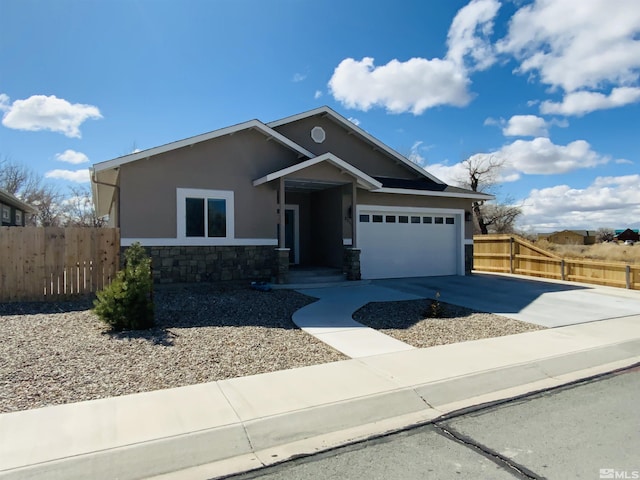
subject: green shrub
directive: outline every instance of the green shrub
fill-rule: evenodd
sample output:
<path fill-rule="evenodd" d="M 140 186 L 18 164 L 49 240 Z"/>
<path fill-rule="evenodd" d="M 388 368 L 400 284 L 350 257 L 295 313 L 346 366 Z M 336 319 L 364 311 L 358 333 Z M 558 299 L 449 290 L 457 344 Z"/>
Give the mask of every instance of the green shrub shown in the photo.
<path fill-rule="evenodd" d="M 108 324 L 113 331 L 146 329 L 152 327 L 154 323 L 154 309 L 152 297 L 153 286 L 151 272 L 151 260 L 139 243 L 135 243 L 125 251 L 125 268 L 118 272 L 115 280 L 107 287 L 97 293 L 97 298 L 94 302 L 95 312 L 101 320 Z"/>

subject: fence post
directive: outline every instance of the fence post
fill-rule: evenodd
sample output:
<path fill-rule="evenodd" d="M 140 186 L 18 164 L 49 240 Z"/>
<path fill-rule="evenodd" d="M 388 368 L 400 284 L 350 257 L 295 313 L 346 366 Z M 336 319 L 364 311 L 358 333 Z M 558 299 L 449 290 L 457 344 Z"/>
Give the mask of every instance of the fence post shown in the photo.
<path fill-rule="evenodd" d="M 626 289 L 631 289 L 631 267 L 630 265 L 626 265 L 625 271 L 626 283 Z"/>
<path fill-rule="evenodd" d="M 510 273 L 513 274 L 514 272 L 514 263 L 513 265 L 514 257 L 514 238 L 512 237 L 510 237 L 510 256 L 509 254 L 510 260 Z"/>
<path fill-rule="evenodd" d="M 565 281 L 565 261 L 563 258 L 561 261 L 561 280 Z"/>

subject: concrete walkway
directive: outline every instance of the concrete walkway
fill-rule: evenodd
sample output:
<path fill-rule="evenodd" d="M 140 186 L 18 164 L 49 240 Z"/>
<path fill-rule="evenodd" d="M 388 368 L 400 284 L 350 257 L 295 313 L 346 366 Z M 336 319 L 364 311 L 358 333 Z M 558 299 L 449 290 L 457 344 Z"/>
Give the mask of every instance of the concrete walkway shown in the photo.
<path fill-rule="evenodd" d="M 360 308 L 370 302 L 413 300 L 425 297 L 375 285 L 358 285 L 323 288 L 303 289 L 297 291 L 306 295 L 318 298 L 317 302 L 306 306 L 294 313 L 292 320 L 298 327 L 339 351 L 352 358 L 357 358 L 410 350 L 414 347 L 402 342 L 353 320 L 352 315 Z"/>

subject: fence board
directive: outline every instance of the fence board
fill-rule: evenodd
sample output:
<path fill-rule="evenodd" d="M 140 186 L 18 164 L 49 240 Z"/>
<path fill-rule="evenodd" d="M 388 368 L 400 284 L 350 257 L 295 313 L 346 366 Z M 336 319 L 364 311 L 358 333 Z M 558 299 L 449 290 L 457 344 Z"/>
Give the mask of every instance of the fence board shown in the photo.
<path fill-rule="evenodd" d="M 474 270 L 501 273 L 510 273 L 554 279 L 558 279 L 640 290 L 640 265 L 632 265 L 621 262 L 605 262 L 577 259 L 565 259 L 544 250 L 517 236 L 511 235 L 480 235 L 474 237 Z"/>
<path fill-rule="evenodd" d="M 80 295 L 89 295 L 107 286 L 115 276 L 119 266 L 120 242 L 118 229 L 38 227 L 0 227 L 0 302 L 15 301 L 27 301 L 58 300 Z"/>

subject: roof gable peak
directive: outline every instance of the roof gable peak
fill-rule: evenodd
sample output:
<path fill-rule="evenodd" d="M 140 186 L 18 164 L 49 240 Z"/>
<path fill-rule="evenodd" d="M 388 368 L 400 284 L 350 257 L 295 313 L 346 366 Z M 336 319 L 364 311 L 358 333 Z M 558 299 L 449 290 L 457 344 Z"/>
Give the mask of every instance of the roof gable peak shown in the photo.
<path fill-rule="evenodd" d="M 397 160 L 413 171 L 439 184 L 447 185 L 442 181 L 424 169 L 371 135 L 357 125 L 326 105 L 314 109 L 267 123 L 266 125 L 272 128 L 276 128 L 280 126 L 318 115 L 329 117 L 336 122 L 342 124 L 346 129 L 350 130 L 375 148 L 383 152 Z"/>

